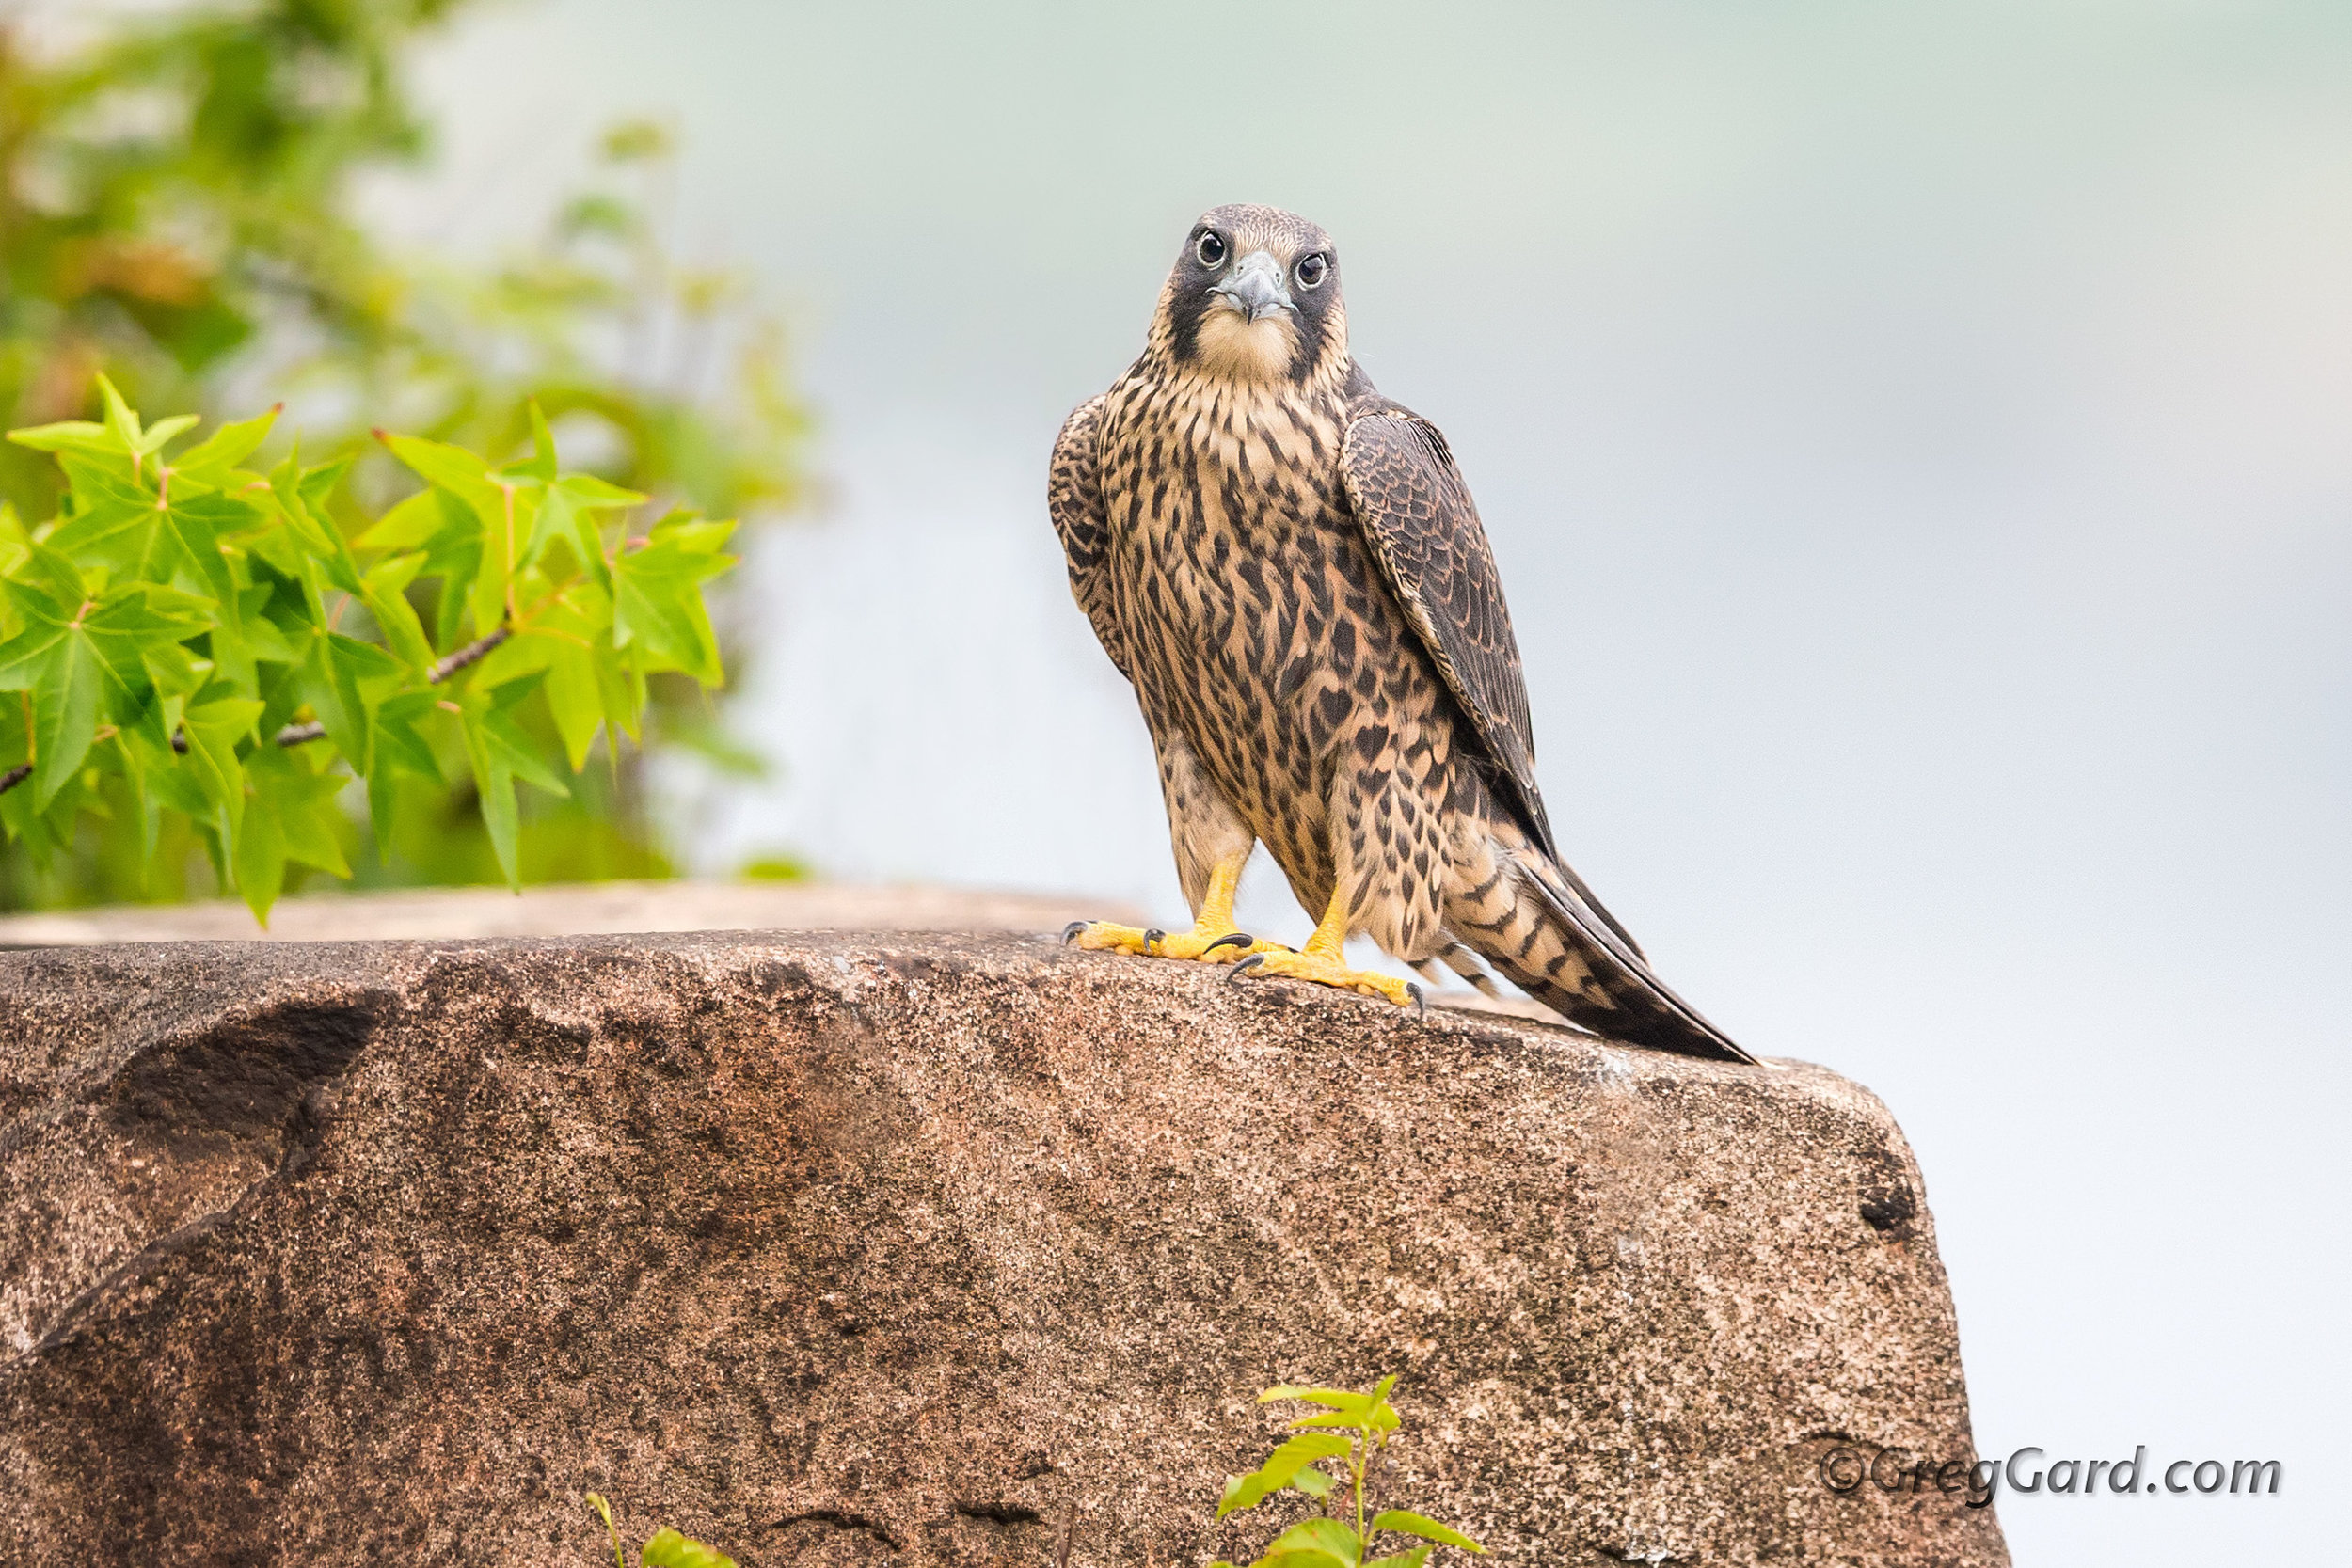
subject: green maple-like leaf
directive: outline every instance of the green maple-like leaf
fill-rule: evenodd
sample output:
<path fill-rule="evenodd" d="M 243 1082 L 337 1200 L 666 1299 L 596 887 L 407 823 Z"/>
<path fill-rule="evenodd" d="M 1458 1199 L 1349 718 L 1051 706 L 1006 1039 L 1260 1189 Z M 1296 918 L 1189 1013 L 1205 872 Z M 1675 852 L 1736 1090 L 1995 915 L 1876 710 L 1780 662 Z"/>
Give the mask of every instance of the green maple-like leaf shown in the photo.
<path fill-rule="evenodd" d="M 219 816 L 225 858 L 231 858 L 244 817 L 246 794 L 244 768 L 239 753 L 240 743 L 251 737 L 263 705 L 259 700 L 223 696 L 187 707 L 181 725 L 187 743 L 186 768 L 205 800 Z"/>
<path fill-rule="evenodd" d="M 32 539 L 12 504 L 0 499 L 0 580 L 13 576 L 30 560 Z M 6 618 L 5 595 L 0 595 L 0 640 L 14 633 L 14 625 Z"/>
<path fill-rule="evenodd" d="M 355 549 L 403 551 L 421 547 L 453 526 L 469 531 L 479 531 L 480 521 L 471 509 L 444 490 L 428 486 L 392 506 L 354 542 Z"/>
<path fill-rule="evenodd" d="M 68 778 L 80 768 L 101 723 L 113 717 L 128 722 L 139 713 L 151 684 L 142 655 L 152 644 L 176 642 L 205 631 L 210 624 L 200 600 L 150 584 L 125 583 L 85 596 L 56 594 L 55 587 L 79 580 L 70 565 L 37 545 L 35 557 L 49 556 L 49 585 L 17 582 L 12 596 L 24 627 L 0 649 L 0 690 L 25 690 L 33 696 L 35 768 L 32 784 L 37 809 L 46 809 Z"/>
<path fill-rule="evenodd" d="M 216 489 L 226 485 L 239 467 L 265 440 L 280 410 L 274 408 L 259 417 L 221 426 L 206 440 L 175 455 L 159 472 L 170 476 L 158 482 Z"/>
<path fill-rule="evenodd" d="M 389 510 L 377 527 L 360 535 L 359 547 L 421 551 L 424 558 L 414 575 L 440 582 L 432 640 L 446 644 L 454 637 L 464 616 L 483 558 L 485 529 L 476 509 L 455 495 L 439 488 L 428 488 Z"/>
<path fill-rule="evenodd" d="M 609 590 L 612 579 L 611 562 L 597 514 L 641 505 L 647 498 L 587 475 L 575 475 L 545 488 L 527 556 L 535 560 L 555 539 L 564 539 L 591 578 Z"/>
<path fill-rule="evenodd" d="M 302 863 L 344 879 L 351 875 L 340 843 L 345 821 L 334 801 L 347 779 L 335 771 L 313 771 L 295 752 L 265 744 L 246 757 L 247 786 L 253 794 L 231 856 L 240 894 L 262 924 L 283 888 L 286 863 Z"/>
<path fill-rule="evenodd" d="M 505 471 L 516 476 L 549 483 L 558 478 L 557 453 L 551 430 L 535 398 L 527 401 L 527 414 L 533 439 L 533 457 L 512 466 Z"/>
<path fill-rule="evenodd" d="M 79 511 L 58 527 L 45 543 L 81 567 L 106 566 L 113 577 L 169 584 L 176 581 L 226 606 L 234 603 L 236 586 L 221 548 L 223 538 L 253 526 L 261 515 L 250 502 L 215 493 L 194 492 L 166 499 L 155 491 L 103 467 L 70 454 L 63 460 Z"/>
<path fill-rule="evenodd" d="M 161 420 L 152 428 L 143 429 L 138 416 L 132 410 L 110 380 L 103 374 L 95 378 L 106 408 L 106 428 L 121 441 L 123 448 L 136 463 L 156 451 L 171 438 L 198 422 L 197 415 L 180 415 Z"/>
<path fill-rule="evenodd" d="M 190 748 L 187 755 L 176 752 L 168 737 L 158 747 L 145 732 L 125 730 L 120 738 L 136 754 L 145 794 L 158 810 L 168 810 L 191 818 L 199 828 L 217 832 L 218 807 L 215 799 L 207 795 L 198 777 L 201 763 L 195 759 L 193 745 L 185 736 L 183 705 L 168 700 L 163 705 L 169 733 L 181 736 L 180 745 Z"/>
<path fill-rule="evenodd" d="M 643 547 L 625 551 L 613 562 L 615 648 L 635 650 L 647 660 L 645 668 L 678 671 L 710 686 L 723 680 L 717 645 L 699 590 L 701 583 L 731 568 L 735 560 L 719 549 L 733 525 L 689 519 L 669 519 L 657 526 Z"/>
<path fill-rule="evenodd" d="M 504 480 L 498 481 L 499 502 L 496 511 L 485 517 L 480 570 L 468 602 L 477 632 L 485 633 L 509 619 L 511 584 L 523 563 L 524 552 L 534 527 L 539 488 L 536 484 Z"/>
<path fill-rule="evenodd" d="M 328 738 L 358 772 L 366 773 L 372 766 L 375 709 L 404 677 L 404 666 L 379 646 L 329 631 L 315 639 L 310 657 L 303 667 L 302 694 L 326 731 Z"/>
<path fill-rule="evenodd" d="M 302 468 L 297 483 L 297 491 L 314 516 L 322 520 L 328 518 L 328 500 L 353 465 L 354 459 L 348 454 L 326 463 Z"/>
<path fill-rule="evenodd" d="M 363 575 L 364 601 L 396 656 L 406 662 L 414 674 L 421 678 L 434 660 L 433 650 L 405 590 L 421 572 L 427 557 L 421 551 L 411 551 L 372 564 Z"/>
<path fill-rule="evenodd" d="M 485 823 L 501 870 L 510 887 L 519 888 L 519 813 L 514 786 L 518 780 L 562 798 L 569 795 L 567 784 L 540 756 L 516 721 L 513 709 L 538 682 L 527 677 L 491 689 L 469 689 L 460 700 L 460 717 L 469 762 L 474 775 Z"/>
<path fill-rule="evenodd" d="M 127 451 L 119 440 L 104 424 L 80 420 L 72 420 L 9 431 L 8 440 L 32 450 L 51 452 L 76 451 L 127 455 Z"/>
<path fill-rule="evenodd" d="M 74 510 L 72 515 L 63 519 L 45 543 L 82 566 L 111 557 L 117 566 L 124 555 L 137 556 L 137 547 L 126 552 L 114 547 L 118 535 L 127 532 L 143 535 L 157 508 L 155 492 L 138 483 L 126 462 L 69 451 L 60 455 L 60 465 L 67 478 Z"/>
<path fill-rule="evenodd" d="M 32 797 L 37 809 L 45 810 L 88 750 L 100 723 L 106 686 L 101 659 L 87 639 L 71 634 L 53 602 L 37 601 L 26 609 L 27 627 L 0 649 L 0 690 L 24 690 L 32 693 L 33 758 Z"/>
<path fill-rule="evenodd" d="M 486 687 L 533 672 L 544 672 L 543 690 L 573 771 L 581 768 L 599 725 L 612 717 L 616 732 L 635 717 L 610 714 L 598 671 L 617 665 L 618 656 L 612 644 L 612 611 L 610 597 L 592 582 L 576 582 L 534 607 L 510 639 L 484 661 L 478 680 Z"/>
<path fill-rule="evenodd" d="M 532 520 L 523 505 L 526 491 L 535 489 L 535 483 L 495 475 L 482 458 L 454 446 L 405 436 L 380 434 L 379 437 L 399 460 L 433 486 L 463 503 L 474 515 L 472 564 L 462 582 L 444 578 L 444 620 L 453 589 L 461 606 L 471 610 L 478 632 L 485 633 L 502 621 L 508 582 L 515 569 L 520 546 L 528 538 Z M 444 626 L 441 636 L 449 636 L 454 626 Z"/>
<path fill-rule="evenodd" d="M 288 530 L 304 548 L 295 574 L 312 581 L 314 594 L 320 579 L 356 596 L 365 591 L 350 546 L 332 521 L 316 512 L 303 491 L 304 472 L 295 454 L 290 453 L 269 475 L 269 489 Z"/>
<path fill-rule="evenodd" d="M 399 693 L 384 700 L 375 710 L 373 752 L 366 778 L 370 813 L 379 854 L 389 856 L 394 818 L 394 793 L 398 777 L 419 776 L 438 784 L 445 782 L 436 753 L 420 727 L 437 718 L 440 710 L 437 695 L 430 689 Z"/>

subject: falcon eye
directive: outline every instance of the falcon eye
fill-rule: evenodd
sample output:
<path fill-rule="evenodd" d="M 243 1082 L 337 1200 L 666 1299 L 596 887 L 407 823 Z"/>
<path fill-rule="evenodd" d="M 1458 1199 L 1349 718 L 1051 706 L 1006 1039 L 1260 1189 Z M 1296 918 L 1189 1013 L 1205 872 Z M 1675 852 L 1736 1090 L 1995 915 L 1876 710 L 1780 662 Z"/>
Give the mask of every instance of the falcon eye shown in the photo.
<path fill-rule="evenodd" d="M 1227 245 L 1220 236 L 1212 231 L 1202 233 L 1196 245 L 1196 255 L 1200 266 L 1214 268 L 1221 264 L 1228 254 Z"/>
<path fill-rule="evenodd" d="M 1311 290 L 1317 288 L 1324 281 L 1328 270 L 1328 262 L 1321 253 L 1311 253 L 1298 261 L 1295 268 L 1296 278 L 1301 288 Z"/>

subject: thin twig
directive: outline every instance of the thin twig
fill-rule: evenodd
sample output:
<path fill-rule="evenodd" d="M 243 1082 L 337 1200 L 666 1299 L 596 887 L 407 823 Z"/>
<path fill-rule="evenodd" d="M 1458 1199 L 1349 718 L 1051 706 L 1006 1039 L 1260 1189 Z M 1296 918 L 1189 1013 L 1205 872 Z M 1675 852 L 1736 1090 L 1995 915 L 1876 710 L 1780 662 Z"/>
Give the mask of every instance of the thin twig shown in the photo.
<path fill-rule="evenodd" d="M 428 684 L 438 685 L 453 674 L 477 662 L 504 642 L 511 634 L 511 626 L 502 623 L 490 633 L 453 652 L 430 667 L 427 673 Z"/>
<path fill-rule="evenodd" d="M 482 659 L 508 640 L 512 633 L 511 625 L 502 624 L 491 632 L 429 666 L 427 673 L 427 684 L 437 686 Z M 275 743 L 281 747 L 294 747 L 325 737 L 327 733 L 324 723 L 315 721 L 284 726 L 275 736 Z M 31 763 L 17 765 L 0 775 L 0 795 L 23 783 L 34 771 Z M 175 729 L 169 740 L 175 753 L 185 754 L 190 748 L 184 730 Z"/>
<path fill-rule="evenodd" d="M 427 669 L 428 685 L 437 685 L 485 657 L 511 636 L 511 626 L 502 624 L 489 634 L 453 652 Z M 274 738 L 280 747 L 292 747 L 325 737 L 327 732 L 322 722 L 313 721 L 283 727 Z M 175 734 L 174 749 L 184 751 L 183 737 Z"/>

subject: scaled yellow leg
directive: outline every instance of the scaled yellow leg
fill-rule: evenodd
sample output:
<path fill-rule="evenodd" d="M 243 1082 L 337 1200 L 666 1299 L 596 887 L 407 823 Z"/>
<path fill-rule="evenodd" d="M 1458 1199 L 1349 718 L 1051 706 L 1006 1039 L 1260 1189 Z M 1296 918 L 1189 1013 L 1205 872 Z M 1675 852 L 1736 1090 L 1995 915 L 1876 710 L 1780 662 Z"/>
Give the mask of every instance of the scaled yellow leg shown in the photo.
<path fill-rule="evenodd" d="M 1064 940 L 1083 948 L 1229 964 L 1254 954 L 1289 951 L 1275 944 L 1261 942 L 1233 927 L 1232 907 L 1240 876 L 1249 855 L 1248 849 L 1215 865 L 1193 930 L 1175 934 L 1101 922 L 1074 922 L 1064 931 Z"/>
<path fill-rule="evenodd" d="M 1327 912 L 1302 950 L 1294 952 L 1284 949 L 1251 955 L 1242 960 L 1231 978 L 1238 980 L 1246 974 L 1305 980 L 1383 998 L 1400 1006 L 1423 1006 L 1420 986 L 1385 974 L 1348 968 L 1343 955 L 1349 929 L 1343 892 L 1336 891 Z"/>

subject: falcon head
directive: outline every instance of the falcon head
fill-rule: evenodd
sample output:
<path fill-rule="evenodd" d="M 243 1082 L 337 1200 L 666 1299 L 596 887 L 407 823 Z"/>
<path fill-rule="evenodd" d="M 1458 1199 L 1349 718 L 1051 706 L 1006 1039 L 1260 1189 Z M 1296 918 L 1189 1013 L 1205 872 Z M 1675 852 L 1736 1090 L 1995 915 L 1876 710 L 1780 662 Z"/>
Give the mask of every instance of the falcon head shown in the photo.
<path fill-rule="evenodd" d="M 1347 355 L 1345 320 L 1335 251 L 1323 229 L 1288 212 L 1266 206 L 1236 204 L 1212 209 L 1192 227 L 1161 296 L 1152 336 L 1180 369 L 1239 381 L 1306 383 L 1343 368 Z"/>

